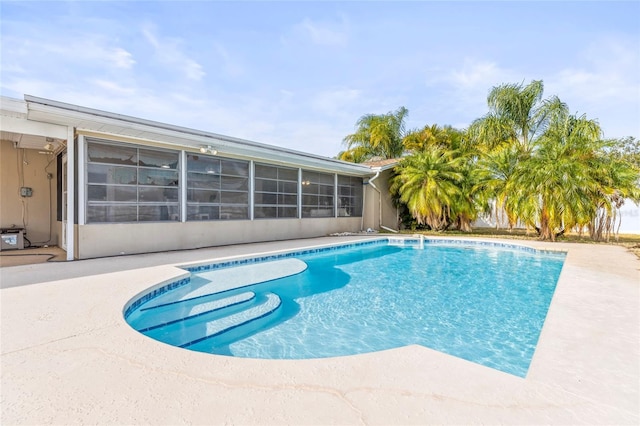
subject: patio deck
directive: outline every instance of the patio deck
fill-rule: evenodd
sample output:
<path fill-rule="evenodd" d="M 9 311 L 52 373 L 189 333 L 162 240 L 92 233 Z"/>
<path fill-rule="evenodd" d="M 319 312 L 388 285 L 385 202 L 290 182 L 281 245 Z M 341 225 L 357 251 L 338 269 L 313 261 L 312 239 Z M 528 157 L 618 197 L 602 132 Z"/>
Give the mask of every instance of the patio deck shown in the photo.
<path fill-rule="evenodd" d="M 568 254 L 527 378 L 520 378 L 416 345 L 375 353 L 319 360 L 257 360 L 217 356 L 180 349 L 147 338 L 126 325 L 121 312 L 128 300 L 152 285 L 183 273 L 170 264 L 350 241 L 367 237 L 331 237 L 244 245 L 197 250 L 0 268 L 1 338 L 1 424 L 345 424 L 640 424 L 640 260 L 620 246 L 519 242 L 530 247 L 568 250 Z"/>

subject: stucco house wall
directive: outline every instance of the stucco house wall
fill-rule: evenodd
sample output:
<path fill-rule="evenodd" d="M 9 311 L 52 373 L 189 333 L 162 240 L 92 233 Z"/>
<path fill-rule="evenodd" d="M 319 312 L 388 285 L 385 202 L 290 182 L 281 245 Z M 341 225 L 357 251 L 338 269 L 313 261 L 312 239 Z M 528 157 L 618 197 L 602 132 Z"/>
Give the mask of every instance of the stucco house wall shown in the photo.
<path fill-rule="evenodd" d="M 367 221 L 377 230 L 380 220 L 364 206 L 361 216 L 352 204 L 366 191 L 361 182 L 376 174 L 368 166 L 344 162 L 307 153 L 137 118 L 25 95 L 25 101 L 2 97 L 0 104 L 1 133 L 0 216 L 2 227 L 25 226 L 32 242 L 60 245 L 67 249 L 67 260 L 107 256 L 320 236 L 338 232 L 359 232 Z M 253 170 L 259 165 L 298 171 L 298 218 L 263 218 L 265 209 L 261 214 L 213 219 L 187 217 L 188 206 L 195 203 L 188 198 L 188 159 L 204 156 L 249 164 L 248 189 L 239 189 L 249 196 L 248 211 L 253 212 Z M 127 170 L 150 169 L 148 164 L 120 163 L 118 153 L 132 148 L 147 152 L 165 152 L 178 159 L 161 166 L 180 174 L 168 184 L 150 184 L 114 181 L 91 181 L 104 173 L 116 173 L 108 179 L 128 177 Z M 165 202 L 154 198 L 139 199 L 140 194 L 161 194 L 149 190 L 149 185 L 179 192 L 179 198 L 166 199 L 172 217 L 132 218 L 109 214 L 96 220 L 96 206 L 118 209 L 118 202 L 130 209 L 132 202 L 138 210 Z M 98 146 L 103 143 L 122 147 L 112 160 L 89 160 L 90 139 Z M 329 201 L 323 189 L 333 188 L 333 215 L 327 218 Z M 33 188 L 33 196 L 26 199 L 18 195 L 21 185 Z M 126 194 L 138 194 L 136 200 L 113 198 L 126 189 Z M 55 219 L 62 218 L 57 202 L 68 213 L 69 223 Z M 62 171 L 71 177 L 65 186 L 62 181 Z M 94 195 L 103 184 L 106 195 Z M 277 195 L 287 196 L 290 192 L 277 189 Z M 386 182 L 379 180 L 378 185 L 386 192 Z M 317 209 L 314 201 L 306 201 L 308 197 L 317 197 Z M 229 184 L 236 177 L 226 174 Z M 62 194 L 64 189 L 67 194 L 66 203 Z M 261 196 L 272 193 L 264 189 Z M 61 160 L 64 153 L 67 163 Z"/>
<path fill-rule="evenodd" d="M 77 258 L 88 258 L 127 254 L 186 249 L 234 244 L 316 237 L 336 232 L 359 232 L 361 218 L 348 218 L 280 219 L 272 219 L 225 221 L 155 223 L 127 224 L 95 224 L 78 226 Z"/>
<path fill-rule="evenodd" d="M 1 140 L 0 148 L 0 228 L 27 228 L 27 238 L 34 244 L 43 244 L 54 245 L 58 244 L 59 224 L 56 220 L 56 164 L 55 157 L 50 153 L 41 154 L 42 150 L 27 149 L 19 148 L 11 141 Z M 27 198 L 20 195 L 20 187 L 30 187 L 33 194 Z"/>

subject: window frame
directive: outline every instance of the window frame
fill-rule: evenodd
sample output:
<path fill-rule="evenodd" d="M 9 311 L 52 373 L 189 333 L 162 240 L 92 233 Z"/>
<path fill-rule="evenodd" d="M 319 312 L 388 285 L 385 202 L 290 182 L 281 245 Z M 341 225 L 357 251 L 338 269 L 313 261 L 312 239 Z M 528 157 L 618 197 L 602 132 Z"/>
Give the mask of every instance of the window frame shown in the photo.
<path fill-rule="evenodd" d="M 337 217 L 362 217 L 363 213 L 363 200 L 364 190 L 363 183 L 364 179 L 356 176 L 338 175 L 337 178 L 337 197 L 338 204 Z M 348 194 L 343 193 L 342 189 L 348 189 Z M 348 183 L 344 181 L 348 179 Z M 350 213 L 349 209 L 352 209 Z"/>
<path fill-rule="evenodd" d="M 299 168 L 281 166 L 273 164 L 254 162 L 253 190 L 254 203 L 253 208 L 253 216 L 255 220 L 272 219 L 298 219 L 300 214 L 299 205 L 299 199 L 300 195 L 299 186 Z M 274 169 L 275 176 L 268 176 L 265 174 L 261 174 L 261 168 L 269 168 Z M 258 182 L 275 184 L 275 189 L 271 190 L 258 189 L 264 186 Z M 273 202 L 264 202 L 265 196 L 271 196 L 275 197 Z M 273 211 L 275 215 L 267 215 L 259 214 L 259 211 L 264 212 L 269 211 Z M 294 215 L 285 213 L 294 211 Z M 295 180 L 292 178 L 295 174 Z"/>
<path fill-rule="evenodd" d="M 335 173 L 328 173 L 302 169 L 301 180 L 301 184 L 302 188 L 301 193 L 302 202 L 301 216 L 303 219 L 314 218 L 336 218 L 336 207 L 335 209 L 336 196 Z"/>
<path fill-rule="evenodd" d="M 186 206 L 185 217 L 187 222 L 239 220 L 250 220 L 250 183 L 251 165 L 249 161 L 245 160 L 227 158 L 204 154 L 187 152 L 185 160 L 186 178 Z M 191 199 L 195 192 L 208 192 L 212 195 L 217 194 L 215 201 L 202 202 Z M 204 170 L 190 169 L 191 161 L 199 161 L 201 157 L 211 164 Z M 242 164 L 245 173 L 232 173 L 236 168 L 229 166 L 234 163 Z M 244 195 L 245 199 L 240 202 L 227 202 L 227 197 Z M 206 186 L 206 178 L 199 181 L 194 179 L 198 176 L 206 176 L 211 178 L 209 182 L 214 185 Z M 235 181 L 241 189 L 226 186 Z M 196 187 L 195 182 L 205 183 L 204 187 Z M 244 208 L 244 214 L 234 214 L 233 210 L 242 211 Z M 198 213 L 192 213 L 191 209 L 198 208 Z M 203 208 L 203 212 L 199 213 L 201 207 Z M 217 185 L 213 183 L 217 180 Z M 193 216 L 200 215 L 200 217 Z"/>
<path fill-rule="evenodd" d="M 85 211 L 83 223 L 90 224 L 163 222 L 181 221 L 181 202 L 180 185 L 181 170 L 180 151 L 146 146 L 92 137 L 85 137 L 84 164 L 84 201 Z M 91 160 L 92 149 L 98 145 L 135 153 L 135 163 L 127 162 L 123 159 L 119 161 L 107 161 Z M 110 188 L 115 193 L 135 192 L 135 200 L 121 200 L 109 199 Z M 156 160 L 164 156 L 169 162 L 153 164 L 141 164 L 141 156 L 157 154 Z M 123 211 L 130 210 L 128 220 L 110 219 L 118 210 Z M 92 171 L 104 168 L 105 181 L 91 179 Z M 126 178 L 129 172 L 129 182 L 109 182 L 109 178 L 119 174 L 121 178 Z M 91 199 L 91 194 L 104 189 L 106 195 L 103 200 Z M 149 196 L 161 197 L 170 196 L 162 200 L 140 200 L 145 194 Z M 140 182 L 141 176 L 146 176 L 152 183 L 146 184 Z M 108 220 L 95 220 L 99 211 Z M 145 216 L 144 211 L 154 212 Z M 160 180 L 155 182 L 154 177 Z"/>

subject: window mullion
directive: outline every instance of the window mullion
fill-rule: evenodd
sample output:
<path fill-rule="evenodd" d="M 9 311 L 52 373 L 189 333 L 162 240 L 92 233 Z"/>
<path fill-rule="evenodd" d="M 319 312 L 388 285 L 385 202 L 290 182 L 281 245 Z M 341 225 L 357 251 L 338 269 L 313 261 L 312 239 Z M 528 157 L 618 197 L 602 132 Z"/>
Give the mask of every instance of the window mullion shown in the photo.
<path fill-rule="evenodd" d="M 179 208 L 180 220 L 182 222 L 186 222 L 187 214 L 187 160 L 186 151 L 182 150 L 180 153 L 180 158 L 179 165 L 180 169 L 179 188 L 179 196 L 180 210 Z"/>
<path fill-rule="evenodd" d="M 303 175 L 302 170 L 300 167 L 298 170 L 298 190 L 297 188 L 298 196 L 298 203 L 297 207 L 298 215 L 298 219 L 302 219 L 302 207 L 303 191 L 303 187 L 302 183 Z"/>
<path fill-rule="evenodd" d="M 252 159 L 249 164 L 249 176 L 248 187 L 249 195 L 248 193 L 249 199 L 249 220 L 253 221 L 255 216 L 254 210 L 255 206 L 255 196 L 254 192 L 255 184 L 254 180 L 255 178 L 255 163 Z"/>
<path fill-rule="evenodd" d="M 338 190 L 338 174 L 333 174 L 334 178 L 333 191 L 334 195 L 333 196 L 333 202 L 334 218 L 338 218 L 338 196 L 337 198 Z"/>

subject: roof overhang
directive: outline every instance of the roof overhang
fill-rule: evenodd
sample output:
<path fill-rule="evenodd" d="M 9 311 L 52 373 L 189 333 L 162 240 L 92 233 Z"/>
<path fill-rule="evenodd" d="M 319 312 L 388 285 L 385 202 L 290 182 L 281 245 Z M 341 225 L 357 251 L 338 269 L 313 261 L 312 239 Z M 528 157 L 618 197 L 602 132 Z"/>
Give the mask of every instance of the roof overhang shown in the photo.
<path fill-rule="evenodd" d="M 26 117 L 31 121 L 75 128 L 77 133 L 105 137 L 114 136 L 123 140 L 146 141 L 186 150 L 197 151 L 204 146 L 211 146 L 223 156 L 267 161 L 280 164 L 346 174 L 365 176 L 371 175 L 375 172 L 366 165 L 350 163 L 339 160 L 257 142 L 212 133 L 94 109 L 37 97 L 25 95 L 26 109 Z"/>
<path fill-rule="evenodd" d="M 365 165 L 370 168 L 374 171 L 378 171 L 380 172 L 391 169 L 395 167 L 401 162 L 402 158 L 395 158 L 393 159 L 389 159 L 369 162 L 363 163 Z"/>
<path fill-rule="evenodd" d="M 0 98 L 0 140 L 10 141 L 20 148 L 44 150 L 47 145 L 51 151 L 65 142 L 68 136 L 68 127 L 61 125 L 50 123 L 30 120 L 27 118 L 28 112 L 26 103 L 21 100 L 4 97 Z"/>

